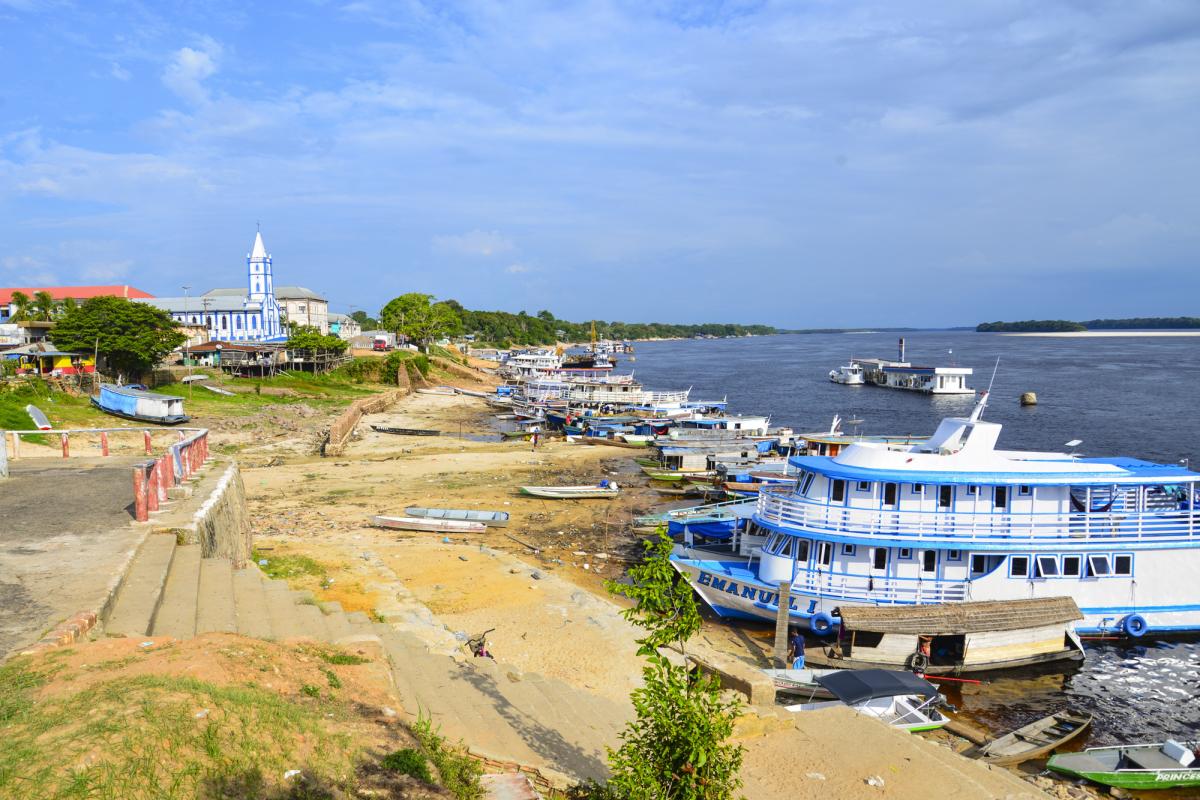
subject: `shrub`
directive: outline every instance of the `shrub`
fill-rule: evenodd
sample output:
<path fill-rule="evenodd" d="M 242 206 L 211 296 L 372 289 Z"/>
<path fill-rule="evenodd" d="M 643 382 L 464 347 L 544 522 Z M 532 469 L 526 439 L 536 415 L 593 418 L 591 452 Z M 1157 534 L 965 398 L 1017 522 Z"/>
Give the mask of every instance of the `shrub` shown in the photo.
<path fill-rule="evenodd" d="M 381 762 L 381 766 L 387 770 L 411 776 L 428 784 L 433 784 L 434 780 L 430 772 L 428 762 L 424 754 L 417 750 L 409 748 L 405 748 L 391 753 L 384 757 Z"/>

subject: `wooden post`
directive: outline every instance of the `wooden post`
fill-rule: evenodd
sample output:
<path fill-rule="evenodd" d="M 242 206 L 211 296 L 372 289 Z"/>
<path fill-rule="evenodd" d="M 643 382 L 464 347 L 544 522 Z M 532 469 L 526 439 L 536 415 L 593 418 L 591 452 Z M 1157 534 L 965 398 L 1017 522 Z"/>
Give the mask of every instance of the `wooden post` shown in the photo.
<path fill-rule="evenodd" d="M 106 457 L 110 455 L 108 436 L 107 432 L 102 431 L 100 434 L 102 456 Z"/>
<path fill-rule="evenodd" d="M 790 594 L 792 587 L 791 582 L 780 582 L 778 589 L 778 610 L 776 619 L 775 636 L 773 656 L 777 668 L 785 669 L 791 667 L 787 661 L 788 639 L 788 632 L 790 616 Z"/>
<path fill-rule="evenodd" d="M 64 459 L 69 458 L 69 434 L 65 432 L 61 434 L 62 456 Z"/>

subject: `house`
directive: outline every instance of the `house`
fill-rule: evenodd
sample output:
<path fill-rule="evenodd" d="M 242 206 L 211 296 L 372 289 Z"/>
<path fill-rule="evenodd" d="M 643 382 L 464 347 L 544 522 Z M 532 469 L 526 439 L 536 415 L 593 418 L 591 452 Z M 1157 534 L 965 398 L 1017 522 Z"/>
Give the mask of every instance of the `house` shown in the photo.
<path fill-rule="evenodd" d="M 96 297 L 105 296 L 123 297 L 129 299 L 138 299 L 153 298 L 151 294 L 127 285 L 97 285 L 93 286 L 59 286 L 13 287 L 0 288 L 0 324 L 8 323 L 17 310 L 16 303 L 13 302 L 13 294 L 19 292 L 31 298 L 39 292 L 47 292 L 55 302 L 60 303 L 69 299 L 77 303 Z"/>
<path fill-rule="evenodd" d="M 358 321 L 347 315 L 336 313 L 331 313 L 328 315 L 329 323 L 329 333 L 336 335 L 345 340 L 351 341 L 362 333 L 361 326 Z"/>

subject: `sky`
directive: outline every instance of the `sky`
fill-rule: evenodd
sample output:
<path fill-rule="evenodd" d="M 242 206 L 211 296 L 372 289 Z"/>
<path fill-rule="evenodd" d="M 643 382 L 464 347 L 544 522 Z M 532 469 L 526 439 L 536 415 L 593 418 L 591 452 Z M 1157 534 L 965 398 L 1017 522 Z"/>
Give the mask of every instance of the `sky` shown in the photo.
<path fill-rule="evenodd" d="M 669 0 L 433 3 L 416 0 L 163 1 L 0 0 L 0 285 L 127 283 L 161 296 L 241 284 L 257 224 L 274 259 L 275 284 L 302 284 L 329 297 L 333 311 L 376 310 L 392 296 L 414 290 L 482 309 L 549 311 L 566 320 L 763 322 L 789 328 L 965 325 L 1000 319 L 1198 315 L 1200 220 L 1200 4 L 1193 0 L 973 2 L 673 2 Z"/>

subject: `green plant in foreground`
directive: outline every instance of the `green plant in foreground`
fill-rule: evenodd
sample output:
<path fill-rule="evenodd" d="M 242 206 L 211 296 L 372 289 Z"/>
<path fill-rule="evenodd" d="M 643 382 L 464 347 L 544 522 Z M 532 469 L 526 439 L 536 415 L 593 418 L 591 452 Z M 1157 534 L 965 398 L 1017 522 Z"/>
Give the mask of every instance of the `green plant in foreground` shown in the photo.
<path fill-rule="evenodd" d="M 678 578 L 670 562 L 672 541 L 661 528 L 656 539 L 645 543 L 646 557 L 643 563 L 629 570 L 632 586 L 607 581 L 609 592 L 625 594 L 637 604 L 621 614 L 646 631 L 638 651 L 648 662 L 643 671 L 644 685 L 630 695 L 637 715 L 621 735 L 622 746 L 608 752 L 612 776 L 607 785 L 587 789 L 592 795 L 629 800 L 729 800 L 742 784 L 738 775 L 743 759 L 743 747 L 729 741 L 741 704 L 738 700 L 723 700 L 717 677 L 688 669 L 686 643 L 701 627 L 701 619 L 690 586 Z M 685 664 L 677 665 L 659 653 L 659 647 L 675 647 L 685 656 Z"/>
<path fill-rule="evenodd" d="M 424 754 L 417 750 L 409 748 L 405 748 L 391 753 L 384 757 L 380 763 L 382 767 L 388 770 L 411 776 L 428 784 L 435 783 L 429 769 L 428 761 Z"/>
<path fill-rule="evenodd" d="M 443 737 L 433 728 L 431 720 L 422 714 L 411 728 L 412 732 L 431 759 L 440 777 L 441 784 L 459 800 L 479 800 L 485 794 L 479 779 L 482 774 L 482 766 L 466 752 L 448 745 Z"/>
<path fill-rule="evenodd" d="M 300 689 L 301 693 L 309 697 L 316 698 L 320 698 L 320 688 L 311 684 L 303 684 Z"/>

